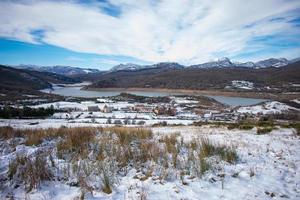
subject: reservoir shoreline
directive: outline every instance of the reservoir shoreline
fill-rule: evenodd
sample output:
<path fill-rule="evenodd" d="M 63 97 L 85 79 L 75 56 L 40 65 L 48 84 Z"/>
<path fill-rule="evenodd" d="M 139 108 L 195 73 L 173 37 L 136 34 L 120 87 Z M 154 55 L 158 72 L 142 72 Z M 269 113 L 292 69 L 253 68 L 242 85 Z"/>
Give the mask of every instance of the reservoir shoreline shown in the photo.
<path fill-rule="evenodd" d="M 261 92 L 239 91 L 234 91 L 212 90 L 201 90 L 181 89 L 177 89 L 155 88 L 101 88 L 83 87 L 82 90 L 91 91 L 112 91 L 133 92 L 137 91 L 150 92 L 155 92 L 174 93 L 178 93 L 184 95 L 194 95 L 215 96 L 237 97 L 248 98 L 253 98 L 271 100 L 283 101 L 295 99 L 300 97 L 300 93 L 271 93 Z"/>

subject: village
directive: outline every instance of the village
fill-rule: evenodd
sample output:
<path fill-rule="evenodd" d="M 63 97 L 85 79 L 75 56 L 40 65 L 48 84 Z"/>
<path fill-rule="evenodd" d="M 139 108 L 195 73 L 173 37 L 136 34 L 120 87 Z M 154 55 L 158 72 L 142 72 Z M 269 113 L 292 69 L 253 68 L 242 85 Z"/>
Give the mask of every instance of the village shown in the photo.
<path fill-rule="evenodd" d="M 34 105 L 30 105 L 31 109 L 50 108 L 54 109 L 54 114 L 44 119 L 31 118 L 19 119 L 0 119 L 1 126 L 26 127 L 30 128 L 33 127 L 41 128 L 48 127 L 96 125 L 112 126 L 116 125 L 135 126 L 155 126 L 178 125 L 192 125 L 201 122 L 220 122 L 231 123 L 238 122 L 245 119 L 258 119 L 262 116 L 273 114 L 278 114 L 283 112 L 298 111 L 298 109 L 287 105 L 281 102 L 271 101 L 264 102 L 257 105 L 249 106 L 228 106 L 207 97 L 176 96 L 164 97 L 163 101 L 152 98 L 137 99 L 137 96 L 131 96 L 126 98 L 118 96 L 118 97 L 97 98 L 93 100 L 77 101 L 79 100 L 60 101 L 48 103 L 41 103 Z"/>

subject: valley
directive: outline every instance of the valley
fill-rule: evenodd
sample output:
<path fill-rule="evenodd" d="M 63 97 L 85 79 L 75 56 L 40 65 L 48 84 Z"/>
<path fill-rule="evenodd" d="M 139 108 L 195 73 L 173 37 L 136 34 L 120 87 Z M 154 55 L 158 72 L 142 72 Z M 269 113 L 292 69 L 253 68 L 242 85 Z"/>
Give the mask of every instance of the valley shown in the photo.
<path fill-rule="evenodd" d="M 130 70 L 116 67 L 113 71 L 70 74 L 62 74 L 1 66 L 0 81 L 0 198 L 27 199 L 180 199 L 185 198 L 198 199 L 204 196 L 210 199 L 297 199 L 299 195 L 298 172 L 300 165 L 298 160 L 300 108 L 299 83 L 299 61 L 279 68 L 271 67 L 257 69 L 249 68 L 225 68 L 220 66 L 211 68 L 186 68 L 173 63 L 139 69 L 135 66 L 130 66 Z M 68 72 L 73 71 L 68 67 Z"/>

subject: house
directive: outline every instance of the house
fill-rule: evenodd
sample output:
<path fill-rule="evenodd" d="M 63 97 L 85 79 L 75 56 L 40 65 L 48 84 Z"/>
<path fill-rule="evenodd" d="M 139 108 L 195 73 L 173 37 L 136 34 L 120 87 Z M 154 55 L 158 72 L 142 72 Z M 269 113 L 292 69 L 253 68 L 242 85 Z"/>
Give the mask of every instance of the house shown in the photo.
<path fill-rule="evenodd" d="M 210 113 L 205 113 L 203 117 L 206 119 L 210 119 L 212 116 L 212 112 L 208 112 Z"/>
<path fill-rule="evenodd" d="M 88 111 L 93 112 L 101 111 L 100 110 L 98 106 L 97 106 L 88 106 Z"/>
<path fill-rule="evenodd" d="M 178 113 L 177 112 L 176 108 L 172 107 L 162 106 L 158 106 L 152 111 L 157 115 L 163 115 L 174 116 Z"/>
<path fill-rule="evenodd" d="M 105 105 L 102 110 L 102 112 L 107 113 L 111 113 L 113 111 L 113 107 L 108 107 L 110 106 Z"/>
<path fill-rule="evenodd" d="M 152 113 L 153 111 L 153 106 L 150 106 L 142 104 L 137 104 L 136 106 L 135 104 L 134 110 L 141 113 Z"/>
<path fill-rule="evenodd" d="M 129 106 L 125 106 L 127 107 L 123 107 L 120 109 L 124 112 L 132 112 L 133 108 Z"/>

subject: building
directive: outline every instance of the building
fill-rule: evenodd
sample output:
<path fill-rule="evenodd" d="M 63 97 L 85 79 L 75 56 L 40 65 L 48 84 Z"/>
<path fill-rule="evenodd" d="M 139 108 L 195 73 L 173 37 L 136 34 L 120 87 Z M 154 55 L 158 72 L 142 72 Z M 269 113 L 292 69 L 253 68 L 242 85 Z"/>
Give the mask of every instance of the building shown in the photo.
<path fill-rule="evenodd" d="M 142 104 L 137 104 L 136 106 L 135 104 L 134 111 L 142 113 L 152 113 L 153 111 L 153 106 L 146 105 Z"/>
<path fill-rule="evenodd" d="M 97 106 L 88 106 L 88 111 L 93 112 L 101 111 L 100 110 L 98 106 Z"/>
<path fill-rule="evenodd" d="M 113 107 L 108 107 L 110 106 L 105 105 L 102 110 L 102 112 L 107 113 L 111 113 L 113 111 Z"/>

